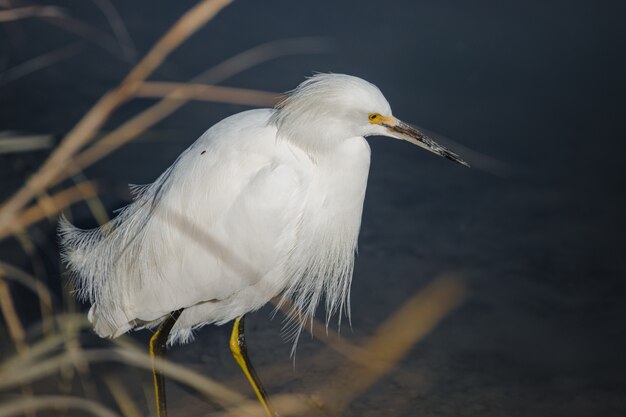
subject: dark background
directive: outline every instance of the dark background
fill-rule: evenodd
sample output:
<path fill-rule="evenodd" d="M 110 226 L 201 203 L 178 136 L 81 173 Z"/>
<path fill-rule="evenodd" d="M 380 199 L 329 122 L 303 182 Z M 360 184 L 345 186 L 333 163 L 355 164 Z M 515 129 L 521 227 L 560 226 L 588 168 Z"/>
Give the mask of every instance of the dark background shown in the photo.
<path fill-rule="evenodd" d="M 177 50 L 151 79 L 184 82 L 232 55 L 262 43 L 291 37 L 324 36 L 334 44 L 328 53 L 284 57 L 259 65 L 225 81 L 225 85 L 273 91 L 288 91 L 314 71 L 355 74 L 374 83 L 383 91 L 397 116 L 450 138 L 466 147 L 498 160 L 507 167 L 503 175 L 457 166 L 399 141 L 371 137 L 372 164 L 352 293 L 353 330 L 341 334 L 355 343 L 368 335 L 410 295 L 444 272 L 463 272 L 469 292 L 465 302 L 403 360 L 398 368 L 352 405 L 345 415 L 451 415 L 626 416 L 626 307 L 624 213 L 626 114 L 626 3 L 618 1 L 434 1 L 368 2 L 236 1 Z M 78 54 L 48 68 L 0 86 L 0 130 L 65 134 L 100 96 L 121 80 L 132 66 L 87 39 Z M 141 138 L 88 170 L 87 174 L 104 184 L 103 200 L 110 211 L 123 203 L 122 184 L 150 182 L 208 127 L 244 106 L 191 103 Z M 280 341 L 280 320 L 269 321 L 265 309 L 250 318 L 251 341 L 259 367 L 279 362 L 292 374 L 288 385 L 268 384 L 271 392 L 314 392 L 339 359 L 291 369 L 290 346 Z M 1 27 L 2 69 L 10 68 L 42 53 L 82 39 L 40 20 L 28 19 Z M 114 1 L 141 56 L 194 1 Z M 194 364 L 215 377 L 233 376 L 238 371 L 227 360 L 226 329 L 203 328 L 195 344 L 175 348 L 174 361 Z M 2 198 L 10 194 L 45 155 L 0 156 Z M 69 14 L 108 31 L 107 21 L 91 1 L 53 1 Z M 139 99 L 119 109 L 104 128 L 108 131 L 151 102 Z M 31 233 L 41 246 L 54 245 L 54 227 L 40 224 Z M 301 358 L 321 347 L 319 342 L 304 337 L 297 353 Z M 195 402 L 199 411 L 204 403 L 179 388 L 172 404 Z M 0 258 L 7 261 L 21 258 L 4 241 Z M 60 289 L 61 278 L 52 266 L 46 283 Z M 78 222 L 87 225 L 93 221 L 79 208 Z M 233 377 L 243 393 L 246 383 Z M 17 305 L 28 316 L 28 305 Z"/>

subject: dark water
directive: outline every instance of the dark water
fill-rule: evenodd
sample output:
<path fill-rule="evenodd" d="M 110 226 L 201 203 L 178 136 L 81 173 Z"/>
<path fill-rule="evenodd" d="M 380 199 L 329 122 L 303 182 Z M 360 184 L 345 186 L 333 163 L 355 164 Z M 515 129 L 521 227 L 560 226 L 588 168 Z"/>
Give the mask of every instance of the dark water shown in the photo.
<path fill-rule="evenodd" d="M 330 37 L 335 48 L 327 54 L 284 57 L 258 66 L 227 80 L 223 84 L 281 92 L 292 88 L 313 71 L 344 72 L 362 77 L 380 86 L 398 117 L 425 127 L 506 164 L 511 173 L 504 177 L 456 166 L 398 141 L 372 137 L 372 166 L 352 294 L 353 332 L 343 332 L 348 340 L 360 342 L 414 292 L 441 273 L 452 270 L 466 273 L 469 294 L 463 305 L 411 352 L 396 369 L 350 407 L 345 415 L 451 415 L 614 416 L 626 414 L 626 356 L 624 229 L 626 53 L 623 3 L 576 1 L 524 2 L 475 1 L 471 2 L 339 2 L 237 1 L 174 53 L 153 79 L 184 81 L 238 52 L 267 41 L 299 36 Z M 90 105 L 124 76 L 130 65 L 88 40 L 78 55 L 0 88 L 0 128 L 61 134 L 68 131 Z M 113 209 L 120 203 L 121 184 L 150 182 L 207 127 L 243 106 L 193 103 L 158 125 L 150 134 L 87 171 L 105 185 L 104 201 Z M 342 359 L 329 353 L 316 363 L 299 362 L 294 372 L 288 355 L 289 347 L 280 341 L 278 320 L 268 322 L 265 310 L 250 317 L 251 341 L 259 368 L 278 366 L 282 376 L 268 386 L 272 392 L 316 392 Z M 26 20 L 2 28 L 3 61 L 7 67 L 80 39 L 42 21 Z M 146 51 L 158 36 L 194 2 L 141 2 L 114 1 L 140 54 Z M 245 392 L 247 388 L 228 359 L 225 328 L 200 331 L 197 343 L 174 349 L 173 360 L 191 364 Z M 60 2 L 70 14 L 108 31 L 106 21 L 90 1 Z M 173 403 L 200 413 L 207 405 L 174 385 Z M 32 168 L 27 165 L 17 174 L 2 157 L 3 196 Z M 113 127 L 149 103 L 143 99 L 120 108 L 105 129 Z M 298 355 L 303 358 L 325 349 L 317 340 L 302 340 Z M 36 232 L 52 238 L 52 230 L 43 226 Z"/>

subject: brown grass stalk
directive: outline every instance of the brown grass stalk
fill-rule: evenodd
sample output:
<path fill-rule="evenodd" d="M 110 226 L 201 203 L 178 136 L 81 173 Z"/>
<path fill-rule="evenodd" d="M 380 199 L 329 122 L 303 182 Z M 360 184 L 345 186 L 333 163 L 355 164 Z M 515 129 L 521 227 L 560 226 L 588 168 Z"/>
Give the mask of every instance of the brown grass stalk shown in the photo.
<path fill-rule="evenodd" d="M 279 394 L 271 397 L 272 405 L 280 416 L 284 417 L 302 415 L 308 410 L 314 408 L 311 398 L 300 394 Z M 259 417 L 266 417 L 267 415 L 260 403 L 248 401 L 242 404 L 237 405 L 217 414 L 213 413 L 206 415 L 206 417 Z"/>
<path fill-rule="evenodd" d="M 194 83 L 213 84 L 217 84 L 234 75 L 248 69 L 267 61 L 283 56 L 291 55 L 312 54 L 328 53 L 331 49 L 331 44 L 328 39 L 317 37 L 301 37 L 297 38 L 291 38 L 268 42 L 261 44 L 237 54 L 223 61 L 190 80 Z"/>
<path fill-rule="evenodd" d="M 0 417 L 6 417 L 21 416 L 28 413 L 45 410 L 63 410 L 70 409 L 77 410 L 92 415 L 100 417 L 120 417 L 118 414 L 95 402 L 80 398 L 68 396 L 40 396 L 7 401 L 0 405 Z"/>
<path fill-rule="evenodd" d="M 35 364 L 43 358 L 65 344 L 68 338 L 73 338 L 77 331 L 91 326 L 84 314 L 72 313 L 74 314 L 56 314 L 52 319 L 48 319 L 59 331 L 48 336 L 40 337 L 30 344 L 28 351 L 23 354 L 11 357 L 4 360 L 0 369 L 0 374 L 5 373 L 11 373 L 11 370 L 22 369 L 27 369 Z M 50 323 L 44 323 L 42 326 L 50 325 Z"/>
<path fill-rule="evenodd" d="M 125 47 L 118 45 L 116 38 L 96 27 L 82 21 L 66 15 L 50 17 L 48 16 L 40 17 L 39 20 L 76 35 L 99 46 L 106 51 L 112 56 L 125 62 L 130 62 L 126 56 L 121 51 Z"/>
<path fill-rule="evenodd" d="M 97 195 L 92 197 L 86 197 L 84 200 L 92 215 L 99 225 L 104 225 L 109 222 L 110 218 L 109 217 L 106 209 L 101 199 Z M 72 181 L 77 185 L 84 182 L 88 181 L 88 180 L 84 173 L 79 169 L 78 172 L 72 177 Z"/>
<path fill-rule="evenodd" d="M 31 344 L 28 351 L 21 355 L 17 354 L 12 357 L 7 359 L 2 362 L 1 373 L 14 371 L 17 372 L 18 370 L 25 369 L 31 366 L 40 359 L 64 344 L 65 336 L 60 334 L 44 338 Z"/>
<path fill-rule="evenodd" d="M 65 16 L 61 9 L 55 6 L 29 6 L 27 7 L 12 8 L 0 11 L 0 23 L 8 22 L 27 18 L 38 17 L 54 17 Z"/>
<path fill-rule="evenodd" d="M 95 5 L 99 8 L 107 20 L 123 52 L 126 59 L 130 62 L 135 62 L 138 56 L 138 53 L 135 47 L 135 45 L 121 16 L 113 4 L 110 0 L 92 0 Z"/>
<path fill-rule="evenodd" d="M 25 61 L 0 73 L 0 86 L 6 85 L 23 77 L 56 64 L 79 53 L 83 49 L 85 44 L 84 41 L 80 41 L 65 46 L 61 48 L 46 52 L 38 56 Z M 20 140 L 24 138 L 19 138 Z"/>
<path fill-rule="evenodd" d="M 135 403 L 130 396 L 125 388 L 123 383 L 119 378 L 112 375 L 108 375 L 104 377 L 104 381 L 108 389 L 124 417 L 141 417 L 141 414 Z"/>
<path fill-rule="evenodd" d="M 8 332 L 17 352 L 20 353 L 27 351 L 28 347 L 25 341 L 25 332 L 14 305 L 7 282 L 4 275 L 3 271 L 0 271 L 0 309 L 7 325 Z"/>
<path fill-rule="evenodd" d="M 100 29 L 81 20 L 72 17 L 66 14 L 60 7 L 52 6 L 37 6 L 27 2 L 20 2 L 25 5 L 19 9 L 40 9 L 44 8 L 49 10 L 44 12 L 20 13 L 19 19 L 34 18 L 92 42 L 101 47 L 113 56 L 127 62 L 134 62 L 135 60 L 130 53 L 129 46 L 124 38 L 119 36 L 117 28 L 113 29 L 117 38 Z M 0 2 L 0 7 L 10 8 L 5 12 L 10 12 L 17 9 L 11 1 Z M 108 20 L 112 17 L 103 11 Z M 9 18 L 12 20 L 18 20 L 15 18 Z"/>
<path fill-rule="evenodd" d="M 38 171 L 29 179 L 25 185 L 0 208 L 0 238 L 7 235 L 6 231 L 15 219 L 18 213 L 33 197 L 53 184 L 75 154 L 88 142 L 116 108 L 132 96 L 139 84 L 155 70 L 171 52 L 228 4 L 232 0 L 203 0 L 182 16 L 133 69 L 117 88 L 106 94 L 102 97 L 70 132 Z"/>
<path fill-rule="evenodd" d="M 156 97 L 161 98 L 166 96 L 170 99 L 179 100 L 197 100 L 253 106 L 273 107 L 283 96 L 282 94 L 270 92 L 240 88 L 219 86 L 195 83 L 155 82 L 144 82 L 138 88 L 135 94 L 136 97 Z"/>
<path fill-rule="evenodd" d="M 175 23 L 173 27 L 166 32 L 148 53 L 133 69 L 126 77 L 121 85 L 121 89 L 127 88 L 131 90 L 126 94 L 126 97 L 130 96 L 134 90 L 138 87 L 138 83 L 144 81 L 165 59 L 169 54 L 225 7 L 233 1 L 231 0 L 201 0 L 199 3 L 187 12 Z"/>
<path fill-rule="evenodd" d="M 152 367 L 151 358 L 146 353 L 124 349 L 113 348 L 115 349 L 104 349 L 82 350 L 78 352 L 65 352 L 54 357 L 42 360 L 25 367 L 18 373 L 4 370 L 0 371 L 0 389 L 6 389 L 44 378 L 56 374 L 62 368 L 73 365 L 76 360 L 75 355 L 81 355 L 80 359 L 88 363 L 109 362 L 117 362 L 151 371 Z M 217 403 L 225 407 L 235 404 L 240 404 L 247 400 L 244 396 L 231 390 L 223 385 L 186 367 L 164 360 L 156 360 L 157 364 L 167 378 L 177 381 L 207 396 Z"/>
<path fill-rule="evenodd" d="M 412 296 L 405 304 L 398 308 L 390 318 L 379 327 L 364 347 L 355 353 L 354 362 L 347 363 L 337 370 L 336 374 L 322 390 L 321 398 L 340 413 L 343 409 L 392 369 L 408 352 L 410 348 L 422 339 L 452 310 L 461 302 L 465 289 L 456 277 L 442 277 L 437 279 L 426 288 Z M 354 366 L 356 361 L 361 366 Z M 339 385 L 343 389 L 336 389 Z"/>
<path fill-rule="evenodd" d="M 50 317 L 52 313 L 52 295 L 46 286 L 40 281 L 31 275 L 21 269 L 14 266 L 6 262 L 0 261 L 0 275 L 5 279 L 10 279 L 15 281 L 34 292 L 37 296 L 39 300 L 42 312 L 42 318 Z"/>
<path fill-rule="evenodd" d="M 24 229 L 33 224 L 47 217 L 53 216 L 65 208 L 75 203 L 97 195 L 97 188 L 95 183 L 91 182 L 83 182 L 57 193 L 22 211 L 14 222 L 9 225 L 5 228 L 0 230 L 0 239 Z"/>

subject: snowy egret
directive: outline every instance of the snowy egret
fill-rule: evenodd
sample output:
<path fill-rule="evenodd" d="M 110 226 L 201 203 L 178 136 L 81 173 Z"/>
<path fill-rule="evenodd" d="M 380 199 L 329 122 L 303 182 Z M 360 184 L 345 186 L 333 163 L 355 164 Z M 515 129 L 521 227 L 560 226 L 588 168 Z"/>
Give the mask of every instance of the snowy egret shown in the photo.
<path fill-rule="evenodd" d="M 273 109 L 257 109 L 230 116 L 207 130 L 153 184 L 132 187 L 136 199 L 108 224 L 93 230 L 79 230 L 63 219 L 59 227 L 64 257 L 73 276 L 78 296 L 92 304 L 88 316 L 98 336 L 114 338 L 132 329 L 157 328 L 150 341 L 150 353 L 153 358 L 164 356 L 167 344 L 190 341 L 193 330 L 210 323 L 223 324 L 234 320 L 230 349 L 268 415 L 273 415 L 267 396 L 247 357 L 244 333 L 244 314 L 257 310 L 277 295 L 291 304 L 291 334 L 296 341 L 305 320 L 311 319 L 320 300 L 325 297 L 327 320 L 335 313 L 349 313 L 349 292 L 370 162 L 370 149 L 364 137 L 378 135 L 405 140 L 468 167 L 460 157 L 392 115 L 390 105 L 376 86 L 357 77 L 337 74 L 317 74 L 304 81 Z M 166 416 L 164 378 L 152 362 L 158 417 Z"/>

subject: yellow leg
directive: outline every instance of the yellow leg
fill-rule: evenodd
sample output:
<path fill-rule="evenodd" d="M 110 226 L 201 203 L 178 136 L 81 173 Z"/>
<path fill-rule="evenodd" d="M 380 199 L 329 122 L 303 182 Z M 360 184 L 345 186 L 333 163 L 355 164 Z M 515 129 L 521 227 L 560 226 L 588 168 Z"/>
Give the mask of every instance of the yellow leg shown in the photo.
<path fill-rule="evenodd" d="M 245 340 L 244 325 L 244 316 L 243 316 L 235 320 L 230 340 L 230 349 L 235 360 L 245 375 L 252 387 L 259 401 L 269 417 L 276 417 L 277 415 L 272 409 L 269 402 L 269 399 L 254 369 L 251 364 L 247 354 L 247 348 Z"/>
<path fill-rule="evenodd" d="M 156 365 L 156 359 L 165 357 L 167 341 L 170 332 L 183 310 L 181 309 L 171 313 L 162 323 L 150 339 L 149 352 L 151 357 L 155 394 L 157 417 L 167 417 L 165 382 L 163 374 Z"/>

